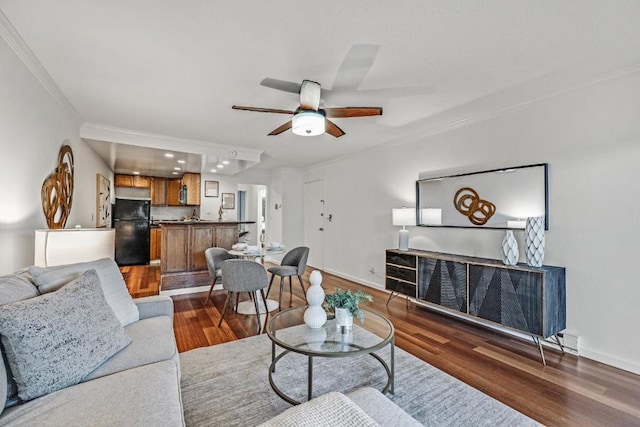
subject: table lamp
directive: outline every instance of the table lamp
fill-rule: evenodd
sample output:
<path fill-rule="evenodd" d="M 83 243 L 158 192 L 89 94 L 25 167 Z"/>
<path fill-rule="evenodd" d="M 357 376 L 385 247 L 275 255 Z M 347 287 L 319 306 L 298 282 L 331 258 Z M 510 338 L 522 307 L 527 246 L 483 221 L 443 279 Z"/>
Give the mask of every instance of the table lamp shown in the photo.
<path fill-rule="evenodd" d="M 408 250 L 409 235 L 409 231 L 404 227 L 409 226 L 416 226 L 416 213 L 414 209 L 410 208 L 403 208 L 397 209 L 392 209 L 392 222 L 394 226 L 402 226 L 403 228 L 399 232 L 399 250 L 405 251 Z"/>
<path fill-rule="evenodd" d="M 442 225 L 442 209 L 438 208 L 422 208 L 421 211 L 421 225 Z"/>

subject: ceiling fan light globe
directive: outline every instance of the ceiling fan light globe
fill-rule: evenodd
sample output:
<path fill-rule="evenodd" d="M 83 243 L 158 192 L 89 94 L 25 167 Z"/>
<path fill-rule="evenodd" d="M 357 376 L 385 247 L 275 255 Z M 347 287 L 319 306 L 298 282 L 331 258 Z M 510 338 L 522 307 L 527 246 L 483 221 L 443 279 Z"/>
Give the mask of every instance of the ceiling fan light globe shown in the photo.
<path fill-rule="evenodd" d="M 321 113 L 314 111 L 303 111 L 294 115 L 292 119 L 292 130 L 294 134 L 304 136 L 314 136 L 322 134 L 325 132 L 325 117 Z"/>

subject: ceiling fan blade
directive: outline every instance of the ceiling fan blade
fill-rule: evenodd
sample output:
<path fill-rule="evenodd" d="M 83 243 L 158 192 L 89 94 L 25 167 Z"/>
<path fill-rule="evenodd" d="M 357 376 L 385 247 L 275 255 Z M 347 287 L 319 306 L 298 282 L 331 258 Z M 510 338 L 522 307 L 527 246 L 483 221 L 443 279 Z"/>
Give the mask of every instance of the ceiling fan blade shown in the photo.
<path fill-rule="evenodd" d="M 288 114 L 295 114 L 295 111 L 278 109 L 252 107 L 233 105 L 231 109 L 259 112 L 273 113 Z"/>
<path fill-rule="evenodd" d="M 301 84 L 287 81 L 269 78 L 264 78 L 260 83 L 260 85 L 274 89 L 297 94 L 300 92 Z"/>
<path fill-rule="evenodd" d="M 375 116 L 382 115 L 382 111 L 383 111 L 381 107 L 340 107 L 336 108 L 328 108 L 324 109 L 325 115 L 328 118 L 349 118 L 358 117 Z"/>
<path fill-rule="evenodd" d="M 352 91 L 356 90 L 361 86 L 375 59 L 381 46 L 372 44 L 354 44 L 344 58 L 339 68 L 335 79 L 332 86 L 332 90 L 345 91 Z"/>
<path fill-rule="evenodd" d="M 325 119 L 325 132 L 337 138 L 345 134 L 345 132 L 341 129 L 334 123 L 331 121 L 327 119 Z"/>
<path fill-rule="evenodd" d="M 303 80 L 302 84 L 300 88 L 300 109 L 305 110 L 312 110 L 317 111 L 319 106 L 321 94 L 321 87 L 319 83 L 313 81 L 307 80 Z"/>
<path fill-rule="evenodd" d="M 269 135 L 271 136 L 278 135 L 283 132 L 291 128 L 292 126 L 292 121 L 290 120 L 285 123 L 268 134 Z"/>

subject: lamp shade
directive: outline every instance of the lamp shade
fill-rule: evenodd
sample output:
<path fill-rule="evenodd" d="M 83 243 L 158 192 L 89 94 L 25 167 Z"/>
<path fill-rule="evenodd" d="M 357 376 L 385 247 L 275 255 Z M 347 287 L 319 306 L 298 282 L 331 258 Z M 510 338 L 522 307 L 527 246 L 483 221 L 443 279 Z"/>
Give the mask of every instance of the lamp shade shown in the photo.
<path fill-rule="evenodd" d="M 422 208 L 421 211 L 421 224 L 428 225 L 442 225 L 442 209 L 438 208 Z"/>
<path fill-rule="evenodd" d="M 517 220 L 508 220 L 507 223 L 507 228 L 518 229 L 524 229 L 526 224 L 526 220 L 523 220 L 519 219 Z"/>
<path fill-rule="evenodd" d="M 305 136 L 314 136 L 322 134 L 325 132 L 325 119 L 324 115 L 316 111 L 301 111 L 293 116 L 292 121 L 292 130 L 294 134 Z"/>
<path fill-rule="evenodd" d="M 416 211 L 412 208 L 400 208 L 398 209 L 392 209 L 392 224 L 395 226 L 416 226 Z"/>

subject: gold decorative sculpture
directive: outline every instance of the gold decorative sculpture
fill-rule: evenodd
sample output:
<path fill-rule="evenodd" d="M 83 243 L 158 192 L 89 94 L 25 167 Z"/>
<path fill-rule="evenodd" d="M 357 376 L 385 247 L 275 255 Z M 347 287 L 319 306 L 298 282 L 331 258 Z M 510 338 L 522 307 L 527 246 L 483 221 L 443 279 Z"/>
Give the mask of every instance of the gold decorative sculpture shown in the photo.
<path fill-rule="evenodd" d="M 44 180 L 41 190 L 41 198 L 43 210 L 49 229 L 62 229 L 64 228 L 72 207 L 74 183 L 74 165 L 72 149 L 69 145 L 65 145 L 60 148 L 58 159 L 58 164 L 55 170 Z"/>
<path fill-rule="evenodd" d="M 476 191 L 469 187 L 463 187 L 457 191 L 454 197 L 454 206 L 461 214 L 467 216 L 471 223 L 475 225 L 484 225 L 494 215 L 496 208 L 494 204 L 486 200 L 481 199 Z"/>

